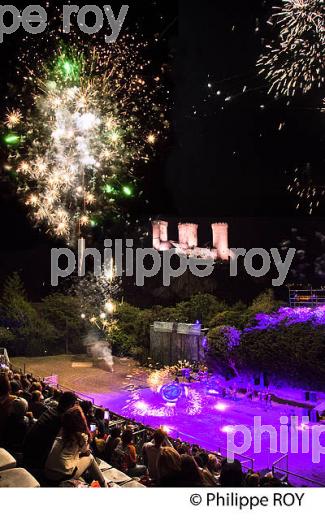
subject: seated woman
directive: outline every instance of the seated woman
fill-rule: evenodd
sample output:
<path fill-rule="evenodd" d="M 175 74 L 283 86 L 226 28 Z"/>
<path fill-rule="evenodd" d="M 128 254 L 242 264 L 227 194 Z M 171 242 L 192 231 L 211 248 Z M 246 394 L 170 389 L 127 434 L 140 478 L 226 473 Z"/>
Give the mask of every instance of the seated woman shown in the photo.
<path fill-rule="evenodd" d="M 116 428 L 112 428 L 110 436 L 107 438 L 104 451 L 104 458 L 106 462 L 110 464 L 115 465 L 114 457 L 114 453 L 117 447 L 120 445 L 121 441 L 121 428 L 115 427 Z"/>
<path fill-rule="evenodd" d="M 90 434 L 84 414 L 80 406 L 76 405 L 68 410 L 62 417 L 62 428 L 54 442 L 53 446 L 47 458 L 45 465 L 45 476 L 50 480 L 58 483 L 72 478 L 77 479 L 81 477 L 87 471 L 91 480 L 97 480 L 101 487 L 107 487 L 105 479 L 97 464 L 89 448 Z"/>
<path fill-rule="evenodd" d="M 162 447 L 160 453 L 157 463 L 158 479 L 158 487 L 182 487 L 181 458 L 180 454 L 172 447 Z"/>

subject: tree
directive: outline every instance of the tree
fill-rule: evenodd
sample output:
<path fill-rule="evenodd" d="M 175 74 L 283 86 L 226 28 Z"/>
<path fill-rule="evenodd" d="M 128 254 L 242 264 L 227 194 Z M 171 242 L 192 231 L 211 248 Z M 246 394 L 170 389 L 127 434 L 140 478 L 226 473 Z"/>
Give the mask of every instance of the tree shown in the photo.
<path fill-rule="evenodd" d="M 213 316 L 209 323 L 209 328 L 214 328 L 220 326 L 229 326 L 238 328 L 243 329 L 247 324 L 249 315 L 247 309 L 246 305 L 241 302 L 239 302 L 230 308 L 226 308 Z"/>
<path fill-rule="evenodd" d="M 1 303 L 1 309 L 3 314 L 3 318 L 10 324 L 9 329 L 16 339 L 11 346 L 12 354 L 39 355 L 46 353 L 51 346 L 56 336 L 56 331 L 54 327 L 45 320 L 40 317 L 37 311 L 30 302 L 28 302 L 25 290 L 18 274 L 16 273 L 8 277 L 4 285 Z"/>
<path fill-rule="evenodd" d="M 189 299 L 176 305 L 175 310 L 175 321 L 194 323 L 198 321 L 205 327 L 207 327 L 213 316 L 218 312 L 224 311 L 227 307 L 225 302 L 219 300 L 214 296 L 210 294 L 199 293 L 193 296 Z"/>
<path fill-rule="evenodd" d="M 317 326 L 309 321 L 305 323 L 295 323 L 290 325 L 282 324 L 276 327 L 251 330 L 242 334 L 240 345 L 236 350 L 236 363 L 242 370 L 254 372 L 266 371 L 276 379 L 291 384 L 297 384 L 321 390 L 325 390 L 325 363 L 324 359 L 325 341 L 325 325 Z"/>
<path fill-rule="evenodd" d="M 236 349 L 240 342 L 240 336 L 241 334 L 239 330 L 233 327 L 225 326 L 219 326 L 210 330 L 208 334 L 209 355 L 210 361 L 213 357 L 216 362 L 218 369 L 228 375 L 230 373 L 238 375 L 238 372 L 236 366 Z"/>
<path fill-rule="evenodd" d="M 275 300 L 273 291 L 272 289 L 268 289 L 256 297 L 253 301 L 251 305 L 248 309 L 248 313 L 252 319 L 256 314 L 263 313 L 269 314 L 277 310 L 282 306 L 282 302 Z"/>
<path fill-rule="evenodd" d="M 4 327 L 0 327 L 0 347 L 5 348 L 7 348 L 14 342 L 15 338 L 14 334 L 8 328 Z"/>
<path fill-rule="evenodd" d="M 54 293 L 43 300 L 37 307 L 41 317 L 53 326 L 57 332 L 56 344 L 61 351 L 64 349 L 66 353 L 70 351 L 74 353 L 82 352 L 84 350 L 82 340 L 83 336 L 86 331 L 85 320 L 81 319 L 80 303 L 79 299 L 75 297 L 65 295 L 61 293 Z"/>

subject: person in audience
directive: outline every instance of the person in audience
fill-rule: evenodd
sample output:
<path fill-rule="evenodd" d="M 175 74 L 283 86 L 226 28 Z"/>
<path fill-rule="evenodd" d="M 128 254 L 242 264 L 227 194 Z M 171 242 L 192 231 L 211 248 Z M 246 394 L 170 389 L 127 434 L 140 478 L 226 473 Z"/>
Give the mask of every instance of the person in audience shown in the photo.
<path fill-rule="evenodd" d="M 37 390 L 41 392 L 42 394 L 42 386 L 40 382 L 38 381 L 32 381 L 32 382 L 31 386 L 29 390 L 31 393 Z"/>
<path fill-rule="evenodd" d="M 25 399 L 18 397 L 12 401 L 8 417 L 6 423 L 3 435 L 3 445 L 8 451 L 14 455 L 21 454 L 24 439 L 28 430 L 31 426 L 33 421 L 31 417 L 26 415 L 28 408 L 28 404 Z"/>
<path fill-rule="evenodd" d="M 75 405 L 77 398 L 75 394 L 71 392 L 64 392 L 60 398 L 57 408 L 49 408 L 41 415 L 39 419 L 28 432 L 23 446 L 24 462 L 26 466 L 32 473 L 44 468 L 45 462 L 61 426 L 61 418 L 65 412 Z"/>
<path fill-rule="evenodd" d="M 91 401 L 85 401 L 87 400 L 80 402 L 80 405 L 86 418 L 88 426 L 89 428 L 91 423 L 96 423 L 94 415 L 93 405 Z"/>
<path fill-rule="evenodd" d="M 162 447 L 160 453 L 157 463 L 158 475 L 158 486 L 163 487 L 181 487 L 181 457 L 178 452 L 172 447 Z"/>
<path fill-rule="evenodd" d="M 245 487 L 259 487 L 260 485 L 260 475 L 251 471 L 249 471 L 246 476 L 245 481 Z"/>
<path fill-rule="evenodd" d="M 193 456 L 186 454 L 181 454 L 181 479 L 183 487 L 204 487 L 205 483 L 202 472 L 200 469 Z"/>
<path fill-rule="evenodd" d="M 17 380 L 14 379 L 10 381 L 10 385 L 11 389 L 10 394 L 14 396 L 18 397 L 21 395 L 22 391 L 21 385 L 19 384 L 18 384 Z"/>
<path fill-rule="evenodd" d="M 47 458 L 45 465 L 45 474 L 47 478 L 56 483 L 71 479 L 79 479 L 87 471 L 91 480 L 97 480 L 101 487 L 107 487 L 105 479 L 98 465 L 89 448 L 90 434 L 85 416 L 80 406 L 76 405 L 66 411 L 62 418 L 62 428 L 55 440 L 52 448 Z"/>
<path fill-rule="evenodd" d="M 260 483 L 261 487 L 283 487 L 283 484 L 280 479 L 277 478 L 273 476 L 272 472 L 268 472 L 264 477 L 260 479 Z"/>
<path fill-rule="evenodd" d="M 61 393 L 61 391 L 55 388 L 51 387 L 50 393 L 44 401 L 44 405 L 45 404 L 47 408 L 57 408 L 60 399 Z"/>
<path fill-rule="evenodd" d="M 208 457 L 208 461 L 207 468 L 210 473 L 215 477 L 213 478 L 219 478 L 221 467 L 221 465 L 219 461 L 215 455 L 213 454 L 209 454 Z"/>
<path fill-rule="evenodd" d="M 24 398 L 29 404 L 31 400 L 31 394 L 29 390 L 31 385 L 28 379 L 25 375 L 22 375 L 21 378 L 21 384 L 22 386 L 21 397 Z"/>
<path fill-rule="evenodd" d="M 101 438 L 108 434 L 108 426 L 106 421 L 105 420 L 105 409 L 101 407 L 96 407 L 94 412 L 94 416 L 95 422 L 97 426 L 98 432 L 98 436 Z"/>
<path fill-rule="evenodd" d="M 143 454 L 144 462 L 148 469 L 149 475 L 152 480 L 157 481 L 158 479 L 158 473 L 157 462 L 163 445 L 167 445 L 171 446 L 171 444 L 168 440 L 166 433 L 162 429 L 158 429 L 154 432 L 152 441 L 148 442 L 143 445 Z"/>
<path fill-rule="evenodd" d="M 121 442 L 114 451 L 114 457 L 117 461 L 118 469 L 126 473 L 132 477 L 139 477 L 144 475 L 148 472 L 146 466 L 137 464 L 137 455 L 135 446 L 133 442 L 133 433 L 131 429 L 126 429 L 123 433 L 121 438 Z"/>
<path fill-rule="evenodd" d="M 47 409 L 45 405 L 44 405 L 42 401 L 43 397 L 42 393 L 38 390 L 34 390 L 31 395 L 32 396 L 31 400 L 29 404 L 29 410 L 33 415 L 34 419 L 39 419 L 43 412 Z"/>
<path fill-rule="evenodd" d="M 114 466 L 116 461 L 114 459 L 114 455 L 116 448 L 120 445 L 121 441 L 121 428 L 115 427 L 116 428 L 112 428 L 110 436 L 107 438 L 104 451 L 104 458 L 106 462 L 113 465 Z"/>
<path fill-rule="evenodd" d="M 0 446 L 2 439 L 3 433 L 5 429 L 7 420 L 9 414 L 12 401 L 15 399 L 15 396 L 11 395 L 11 387 L 9 379 L 7 374 L 0 374 Z"/>
<path fill-rule="evenodd" d="M 13 376 L 12 380 L 16 382 L 19 387 L 20 390 L 22 390 L 21 377 L 22 376 L 18 373 L 15 373 Z"/>
<path fill-rule="evenodd" d="M 209 455 L 205 452 L 201 451 L 197 457 L 194 457 L 195 460 L 202 473 L 203 478 L 205 485 L 212 487 L 216 486 L 217 482 L 217 480 L 214 474 L 210 471 L 209 466 Z"/>
<path fill-rule="evenodd" d="M 219 482 L 222 487 L 243 487 L 243 474 L 241 464 L 236 458 L 233 462 L 229 462 L 225 459 L 222 464 Z"/>

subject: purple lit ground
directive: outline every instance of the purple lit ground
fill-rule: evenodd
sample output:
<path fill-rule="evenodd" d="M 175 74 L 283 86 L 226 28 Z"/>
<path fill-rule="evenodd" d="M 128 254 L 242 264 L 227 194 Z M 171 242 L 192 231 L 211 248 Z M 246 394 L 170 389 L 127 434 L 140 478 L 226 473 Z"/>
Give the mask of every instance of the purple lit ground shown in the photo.
<path fill-rule="evenodd" d="M 172 437 L 178 437 L 187 442 L 196 443 L 209 450 L 214 451 L 227 446 L 227 434 L 235 425 L 243 425 L 253 431 L 254 416 L 260 416 L 262 425 L 273 425 L 277 432 L 277 442 L 279 442 L 280 417 L 294 415 L 301 417 L 303 413 L 303 408 L 274 404 L 268 409 L 258 401 L 253 403 L 244 398 L 237 401 L 222 399 L 215 395 L 208 395 L 204 384 L 192 383 L 187 390 L 187 395 L 180 398 L 176 405 L 165 402 L 159 393 L 147 387 L 148 371 L 139 367 L 131 360 L 115 360 L 114 373 L 108 373 L 96 368 L 72 367 L 71 357 L 62 356 L 53 358 L 40 358 L 33 360 L 29 359 L 27 369 L 44 376 L 53 373 L 58 374 L 60 383 L 68 387 L 93 397 L 96 403 L 107 407 L 117 413 L 152 427 L 166 426 Z M 289 470 L 293 472 L 325 483 L 325 455 L 321 455 L 320 463 L 313 463 L 311 453 L 302 454 L 301 431 L 299 431 L 298 454 L 289 454 Z M 255 459 L 255 470 L 271 468 L 273 462 L 281 456 L 280 449 L 275 453 L 270 453 L 269 435 L 265 433 L 262 437 L 262 453 L 254 453 L 254 445 L 247 449 L 244 454 Z M 301 397 L 301 392 L 289 388 L 290 399 Z M 309 484 L 299 479 L 291 479 L 294 484 L 303 486 Z M 239 433 L 235 440 L 240 445 L 244 437 Z M 325 431 L 320 436 L 321 443 L 325 446 Z M 16 362 L 20 367 L 24 361 L 20 359 Z M 282 388 L 282 395 L 287 392 Z"/>
<path fill-rule="evenodd" d="M 267 409 L 258 402 L 249 402 L 245 399 L 234 401 L 207 395 L 205 386 L 197 383 L 192 383 L 188 390 L 188 397 L 181 398 L 175 406 L 165 402 L 160 395 L 148 388 L 135 391 L 123 391 L 118 395 L 92 394 L 96 402 L 100 402 L 115 412 L 153 427 L 165 426 L 172 437 L 179 437 L 183 440 L 192 443 L 196 443 L 208 450 L 214 451 L 227 447 L 227 432 L 231 432 L 234 426 L 243 425 L 253 432 L 254 416 L 260 416 L 262 425 L 273 425 L 277 431 L 277 443 L 281 442 L 279 437 L 280 417 L 294 415 L 302 417 L 302 408 L 273 404 L 271 408 Z M 298 454 L 289 455 L 289 470 L 293 472 L 325 483 L 325 455 L 321 455 L 320 463 L 313 464 L 311 454 L 302 454 L 301 431 L 298 429 Z M 254 445 L 247 449 L 243 454 L 256 460 L 254 466 L 256 470 L 271 468 L 273 462 L 281 456 L 280 448 L 274 453 L 270 453 L 270 446 L 269 435 L 265 433 L 262 437 L 261 444 L 261 453 L 254 453 Z M 240 446 L 244 438 L 240 433 L 235 436 L 235 440 Z M 320 438 L 323 445 L 325 445 L 325 431 Z M 307 485 L 303 482 L 295 480 L 298 485 Z M 237 457 L 243 461 L 242 457 Z M 311 439 L 311 431 L 309 437 Z"/>

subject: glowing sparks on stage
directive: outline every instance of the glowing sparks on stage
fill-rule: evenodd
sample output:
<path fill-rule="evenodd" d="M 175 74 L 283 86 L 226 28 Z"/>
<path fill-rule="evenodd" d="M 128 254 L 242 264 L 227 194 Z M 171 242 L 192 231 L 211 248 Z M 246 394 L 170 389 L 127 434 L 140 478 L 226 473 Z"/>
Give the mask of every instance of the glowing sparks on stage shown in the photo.
<path fill-rule="evenodd" d="M 166 110 L 154 98 L 162 87 L 156 78 L 151 78 L 147 70 L 151 63 L 140 56 L 145 46 L 137 43 L 134 38 L 128 37 L 127 41 L 120 39 L 119 44 L 95 47 L 88 51 L 80 51 L 77 45 L 60 46 L 51 59 L 45 62 L 39 60 L 34 68 L 28 72 L 27 85 L 33 101 L 32 108 L 27 108 L 26 94 L 20 96 L 20 109 L 8 111 L 4 124 L 12 131 L 2 139 L 9 149 L 9 165 L 18 175 L 18 188 L 36 223 L 45 225 L 49 232 L 68 241 L 74 240 L 88 228 L 97 224 L 101 217 L 120 216 L 120 201 L 136 195 L 135 164 L 140 161 L 148 162 L 154 145 L 167 127 Z"/>
<path fill-rule="evenodd" d="M 265 77 L 271 83 L 270 90 L 285 96 L 292 96 L 299 92 L 306 93 L 314 87 L 321 87 L 325 80 L 325 63 L 324 59 L 325 47 L 325 4 L 323 0 L 283 0 L 282 4 L 271 17 L 269 24 L 279 31 L 278 40 L 266 45 L 266 51 L 258 61 L 259 73 Z"/>

